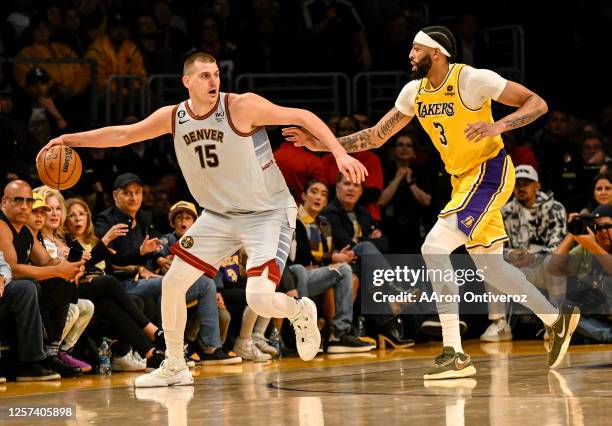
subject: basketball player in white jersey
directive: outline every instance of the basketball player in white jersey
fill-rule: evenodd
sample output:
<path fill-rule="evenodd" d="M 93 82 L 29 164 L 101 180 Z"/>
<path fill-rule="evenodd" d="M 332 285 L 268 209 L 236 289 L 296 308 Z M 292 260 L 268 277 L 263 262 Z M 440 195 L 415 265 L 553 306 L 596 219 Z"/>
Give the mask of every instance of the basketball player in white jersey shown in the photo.
<path fill-rule="evenodd" d="M 119 147 L 172 133 L 177 159 L 192 195 L 205 210 L 195 223 L 172 248 L 175 258 L 162 283 L 162 320 L 167 348 L 165 361 L 160 368 L 136 379 L 135 387 L 149 387 L 193 384 L 193 378 L 186 365 L 183 354 L 183 337 L 186 321 L 185 292 L 203 273 L 213 278 L 221 262 L 243 246 L 248 254 L 246 295 L 249 306 L 262 317 L 289 318 L 295 329 L 298 353 L 304 361 L 314 358 L 320 346 L 316 307 L 309 298 L 295 299 L 276 291 L 290 247 L 297 209 L 272 154 L 271 146 L 263 126 L 272 124 L 285 125 L 295 124 L 306 128 L 327 146 L 334 155 L 341 172 L 356 183 L 362 181 L 367 173 L 363 165 L 348 155 L 325 124 L 313 114 L 306 110 L 280 107 L 253 93 L 240 94 L 220 93 L 219 69 L 214 58 L 206 53 L 194 53 L 185 60 L 182 80 L 189 93 L 189 99 L 175 106 L 162 107 L 140 122 L 130 125 L 106 127 L 91 131 L 63 135 L 50 141 L 39 154 L 54 145 L 62 144 L 73 147 Z"/>

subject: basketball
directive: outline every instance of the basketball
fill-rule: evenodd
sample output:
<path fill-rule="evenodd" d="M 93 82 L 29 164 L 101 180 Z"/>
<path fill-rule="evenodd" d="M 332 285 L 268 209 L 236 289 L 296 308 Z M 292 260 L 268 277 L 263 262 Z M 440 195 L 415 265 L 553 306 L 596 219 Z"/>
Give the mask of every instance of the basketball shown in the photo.
<path fill-rule="evenodd" d="M 38 160 L 36 165 L 39 177 L 43 183 L 53 189 L 60 190 L 65 190 L 75 185 L 78 181 L 82 172 L 82 165 L 81 160 L 76 151 L 69 147 L 62 145 L 55 145 L 44 153 L 44 155 Z"/>

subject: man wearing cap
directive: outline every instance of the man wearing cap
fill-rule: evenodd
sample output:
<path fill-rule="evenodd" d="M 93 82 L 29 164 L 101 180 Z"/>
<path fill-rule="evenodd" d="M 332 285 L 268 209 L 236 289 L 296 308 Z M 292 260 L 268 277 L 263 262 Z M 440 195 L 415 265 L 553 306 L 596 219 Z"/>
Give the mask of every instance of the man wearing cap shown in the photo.
<path fill-rule="evenodd" d="M 52 83 L 48 73 L 43 67 L 33 67 L 26 73 L 26 91 L 29 96 L 28 104 L 19 112 L 19 118 L 26 123 L 27 123 L 30 131 L 40 145 L 45 144 L 49 139 L 58 135 L 64 131 L 68 130 L 68 124 L 62 112 L 63 108 L 58 101 L 51 94 L 51 87 Z"/>
<path fill-rule="evenodd" d="M 224 305 L 221 294 L 217 292 L 216 281 L 202 274 L 187 291 L 187 300 L 194 300 L 199 294 L 197 308 L 200 325 L 196 348 L 203 365 L 226 364 L 241 363 L 241 358 L 233 354 L 224 352 L 221 341 L 219 305 Z M 171 248 L 187 231 L 194 223 L 198 216 L 197 209 L 193 203 L 185 201 L 179 201 L 172 206 L 168 216 L 173 232 L 164 235 L 161 239 L 164 244 L 160 252 L 163 256 L 156 260 L 163 275 L 167 272 L 174 256 L 171 252 Z M 210 296 L 214 294 L 214 299 Z"/>
<path fill-rule="evenodd" d="M 525 126 L 547 112 L 547 104 L 541 97 L 521 84 L 507 80 L 495 72 L 451 62 L 457 51 L 453 33 L 444 26 L 430 26 L 416 33 L 409 56 L 414 79 L 405 85 L 391 110 L 373 127 L 339 138 L 339 142 L 349 153 L 379 147 L 416 117 L 440 154 L 453 186 L 451 199 L 438 216 L 438 220 L 428 234 L 421 250 L 428 268 L 433 274 L 432 286 L 436 294 L 446 296 L 436 303 L 443 334 L 443 351 L 423 377 L 425 380 L 469 377 L 477 372 L 461 345 L 458 302 L 459 289 L 456 283 L 442 281 L 440 272 L 454 269 L 448 255 L 464 244 L 487 283 L 502 293 L 527 295 L 525 305 L 541 319 L 552 338 L 548 353 L 548 366 L 553 369 L 561 363 L 579 319 L 579 308 L 564 305 L 557 309 L 528 281 L 523 273 L 503 259 L 503 242 L 508 239 L 500 211 L 512 194 L 515 178 L 513 163 L 505 150 L 501 134 Z M 303 129 L 290 128 L 282 130 L 288 140 L 318 151 L 326 150 L 319 141 Z M 491 106 L 492 100 L 518 109 L 494 121 Z"/>
<path fill-rule="evenodd" d="M 506 259 L 525 273 L 529 280 L 539 288 L 546 288 L 549 298 L 556 306 L 565 299 L 565 283 L 559 281 L 545 272 L 546 260 L 555 250 L 566 235 L 566 211 L 563 205 L 554 199 L 552 192 L 540 189 L 538 173 L 532 165 L 520 165 L 515 168 L 516 181 L 514 189 L 514 198 L 501 209 L 502 214 L 509 239 L 504 250 Z M 481 336 L 481 340 L 489 342 L 512 340 L 512 331 L 506 320 L 506 307 L 504 303 L 489 302 L 489 319 L 493 322 Z"/>

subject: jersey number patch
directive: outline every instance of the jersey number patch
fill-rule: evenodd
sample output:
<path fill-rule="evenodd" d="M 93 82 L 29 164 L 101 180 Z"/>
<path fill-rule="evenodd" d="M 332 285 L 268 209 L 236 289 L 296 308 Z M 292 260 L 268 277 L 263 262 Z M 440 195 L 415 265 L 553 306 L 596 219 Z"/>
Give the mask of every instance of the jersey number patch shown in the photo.
<path fill-rule="evenodd" d="M 200 163 L 202 168 L 210 167 L 211 168 L 219 166 L 219 160 L 217 154 L 215 153 L 216 145 L 199 145 L 194 148 L 199 157 Z"/>
<path fill-rule="evenodd" d="M 434 127 L 440 132 L 440 141 L 441 145 L 445 146 L 449 145 L 448 144 L 446 137 L 444 128 L 441 123 L 437 122 L 433 122 Z"/>

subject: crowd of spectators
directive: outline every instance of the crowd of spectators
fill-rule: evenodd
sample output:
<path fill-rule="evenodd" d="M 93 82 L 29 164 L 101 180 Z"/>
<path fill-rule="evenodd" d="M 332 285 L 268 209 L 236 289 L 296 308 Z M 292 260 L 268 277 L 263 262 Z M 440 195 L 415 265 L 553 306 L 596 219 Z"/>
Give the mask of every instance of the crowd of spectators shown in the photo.
<path fill-rule="evenodd" d="M 79 150 L 84 166 L 79 185 L 61 194 L 40 185 L 33 166 L 35 154 L 52 136 L 91 127 L 82 114 L 89 84 L 105 89 L 110 74 L 148 75 L 179 72 L 182 54 L 194 48 L 214 54 L 224 72 L 341 71 L 351 74 L 366 69 L 405 69 L 413 35 L 428 19 L 417 2 L 384 2 L 376 9 L 367 2 L 308 0 L 303 2 L 258 1 L 237 3 L 227 0 L 174 2 L 166 0 L 124 2 L 104 1 L 59 1 L 40 4 L 25 0 L 17 0 L 0 10 L 0 56 L 20 58 L 0 65 L 0 183 L 4 191 L 0 219 L 0 343 L 11 342 L 14 364 L 0 373 L 19 380 L 53 380 L 88 373 L 96 362 L 95 345 L 103 335 L 113 337 L 113 370 L 132 371 L 160 366 L 165 346 L 160 315 L 161 278 L 172 260 L 169 247 L 183 235 L 199 214 L 184 183 L 168 137 L 111 150 Z M 390 306 L 388 315 L 361 315 L 359 295 L 360 257 L 367 254 L 418 253 L 424 238 L 450 194 L 450 183 L 436 152 L 415 122 L 381 148 L 354 154 L 368 168 L 368 179 L 359 186 L 339 176 L 333 156 L 312 153 L 282 141 L 279 128 L 268 129 L 275 151 L 275 158 L 300 209 L 293 253 L 278 290 L 294 296 L 317 296 L 326 336 L 324 350 L 333 353 L 370 351 L 376 346 L 406 347 L 422 341 L 421 325 L 435 323 L 431 318 L 401 314 L 399 306 Z M 597 116 L 581 117 L 553 104 L 548 114 L 530 127 L 503 135 L 518 172 L 514 197 L 502 211 L 510 239 L 505 253 L 554 303 L 572 297 L 599 315 L 587 315 L 577 330 L 587 341 L 611 341 L 609 316 L 612 297 L 609 259 L 612 223 L 612 106 L 604 107 Z M 238 253 L 223 264 L 215 281 L 202 276 L 188 291 L 185 302 L 190 309 L 185 339 L 187 359 L 193 363 L 218 364 L 268 360 L 280 351 L 265 338 L 271 329 L 281 327 L 286 352 L 291 349 L 290 327 L 257 316 L 245 305 L 245 253 Z M 459 60 L 476 65 L 485 63 L 486 53 L 475 16 L 467 14 L 456 17 Z M 509 340 L 521 324 L 512 321 L 507 306 L 490 306 L 490 324 L 479 324 L 473 316 L 462 319 L 485 341 Z M 352 133 L 380 118 L 357 114 L 324 118 L 337 137 Z M 88 58 L 98 63 L 97 82 L 85 63 L 34 63 L 27 59 L 65 59 Z M 586 216 L 587 234 L 578 234 L 566 225 L 578 213 Z M 127 116 L 123 123 L 133 123 L 141 117 Z"/>

